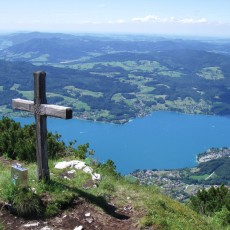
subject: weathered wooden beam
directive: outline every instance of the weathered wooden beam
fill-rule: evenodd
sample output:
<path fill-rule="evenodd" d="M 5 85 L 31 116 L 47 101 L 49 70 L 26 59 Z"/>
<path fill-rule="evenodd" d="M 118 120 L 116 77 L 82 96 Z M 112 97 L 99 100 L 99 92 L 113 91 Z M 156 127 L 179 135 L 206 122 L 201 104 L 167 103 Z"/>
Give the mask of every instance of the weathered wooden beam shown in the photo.
<path fill-rule="evenodd" d="M 66 119 L 71 119 L 72 117 L 72 108 L 68 107 L 59 106 L 55 105 L 42 104 L 41 107 L 41 111 L 44 112 L 45 115 L 55 117 Z"/>
<path fill-rule="evenodd" d="M 39 180 L 43 180 L 48 181 L 50 180 L 50 176 L 48 162 L 47 141 L 47 125 L 46 116 L 42 115 L 41 114 L 42 110 L 41 109 L 41 104 L 47 104 L 46 95 L 46 73 L 42 71 L 38 71 L 33 73 L 34 79 L 34 111 L 36 126 L 36 143 L 37 167 L 37 176 Z"/>
<path fill-rule="evenodd" d="M 51 116 L 54 117 L 65 119 L 71 119 L 72 117 L 72 108 L 70 107 L 66 107 L 62 106 L 45 104 L 41 104 L 39 108 L 35 112 L 40 114 L 41 115 Z M 34 113 L 34 109 L 35 109 L 34 105 L 34 101 L 26 100 L 18 98 L 19 99 L 13 99 L 12 102 L 12 107 L 15 109 L 17 109 Z"/>
<path fill-rule="evenodd" d="M 29 100 L 25 100 L 18 98 L 17 99 L 13 99 L 12 101 L 12 105 L 13 109 L 17 109 L 25 111 L 34 112 L 34 102 Z"/>

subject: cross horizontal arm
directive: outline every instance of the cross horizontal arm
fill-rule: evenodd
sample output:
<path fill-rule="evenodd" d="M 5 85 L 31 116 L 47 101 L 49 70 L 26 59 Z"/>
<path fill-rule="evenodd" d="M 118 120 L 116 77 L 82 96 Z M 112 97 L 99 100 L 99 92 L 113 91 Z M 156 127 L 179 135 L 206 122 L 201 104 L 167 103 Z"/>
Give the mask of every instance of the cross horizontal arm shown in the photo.
<path fill-rule="evenodd" d="M 35 104 L 34 106 L 34 101 L 27 100 L 21 99 L 17 98 L 19 99 L 13 99 L 12 101 L 12 105 L 14 109 L 18 109 L 21 110 L 35 113 L 39 113 L 40 115 L 44 115 L 48 116 L 61 118 L 66 119 L 71 119 L 72 117 L 72 108 L 70 107 L 66 107 L 62 106 L 45 104 L 41 104 L 39 108 L 36 108 Z"/>
<path fill-rule="evenodd" d="M 12 102 L 12 107 L 15 109 L 23 110 L 25 111 L 34 112 L 34 101 L 19 99 L 20 98 L 16 99 L 13 99 Z"/>
<path fill-rule="evenodd" d="M 43 104 L 41 104 L 41 112 L 42 110 L 44 114 L 48 116 L 61 118 L 66 119 L 71 119 L 72 117 L 72 109 L 71 107 L 67 107 L 55 105 Z"/>

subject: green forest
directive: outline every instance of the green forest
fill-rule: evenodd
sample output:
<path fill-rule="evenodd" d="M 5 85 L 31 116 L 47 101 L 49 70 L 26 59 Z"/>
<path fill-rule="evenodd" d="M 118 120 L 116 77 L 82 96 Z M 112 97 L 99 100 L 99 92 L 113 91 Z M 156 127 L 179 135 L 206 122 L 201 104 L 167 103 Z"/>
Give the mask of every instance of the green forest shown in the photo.
<path fill-rule="evenodd" d="M 0 114 L 12 114 L 11 102 L 12 98 L 19 98 L 33 99 L 33 81 L 32 72 L 39 70 L 47 71 L 47 93 L 48 103 L 55 103 L 73 107 L 75 117 L 86 119 L 118 123 L 123 123 L 135 117 L 140 117 L 157 110 L 166 110 L 187 113 L 230 115 L 230 48 L 228 41 L 220 41 L 216 40 L 208 41 L 189 40 L 155 37 L 140 37 L 136 36 L 124 37 L 107 36 L 103 37 L 89 36 L 79 36 L 60 34 L 34 33 L 9 35 L 0 37 L 0 66 L 1 70 L 0 77 Z M 16 115 L 25 115 L 23 112 Z"/>

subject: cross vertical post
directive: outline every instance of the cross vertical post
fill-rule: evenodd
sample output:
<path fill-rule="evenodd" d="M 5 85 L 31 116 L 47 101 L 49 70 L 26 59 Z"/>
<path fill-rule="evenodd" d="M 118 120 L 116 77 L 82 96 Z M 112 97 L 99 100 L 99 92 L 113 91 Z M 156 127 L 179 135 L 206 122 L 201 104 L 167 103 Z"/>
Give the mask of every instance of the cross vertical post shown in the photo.
<path fill-rule="evenodd" d="M 41 104 L 47 104 L 46 93 L 46 83 L 45 79 L 46 77 L 46 73 L 44 72 L 35 72 L 33 73 L 34 79 L 34 113 L 36 125 L 36 143 L 37 149 L 36 147 L 37 165 L 37 176 L 39 180 L 43 180 L 48 181 L 50 180 L 50 176 L 48 164 L 47 142 L 47 117 L 46 115 L 42 115 L 42 111 Z"/>
<path fill-rule="evenodd" d="M 12 100 L 12 108 L 34 113 L 36 125 L 36 146 L 37 168 L 37 176 L 38 180 L 50 181 L 50 176 L 48 164 L 47 138 L 47 116 L 55 117 L 65 119 L 72 119 L 72 107 L 67 107 L 55 105 L 48 105 L 46 97 L 46 73 L 43 71 L 38 71 L 33 73 L 34 79 L 34 101 L 17 98 Z"/>

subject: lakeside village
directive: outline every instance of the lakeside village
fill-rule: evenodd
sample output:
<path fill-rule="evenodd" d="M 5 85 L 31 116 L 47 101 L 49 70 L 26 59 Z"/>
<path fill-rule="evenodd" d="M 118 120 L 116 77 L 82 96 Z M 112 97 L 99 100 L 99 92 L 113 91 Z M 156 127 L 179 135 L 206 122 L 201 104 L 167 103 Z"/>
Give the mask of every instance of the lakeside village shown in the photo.
<path fill-rule="evenodd" d="M 209 149 L 203 153 L 197 155 L 197 160 L 198 166 L 193 168 L 187 168 L 171 170 L 138 170 L 134 171 L 131 175 L 138 180 L 141 184 L 150 185 L 157 185 L 161 189 L 163 193 L 181 202 L 186 202 L 187 199 L 193 195 L 194 195 L 200 190 L 204 188 L 208 189 L 212 186 L 219 186 L 219 184 L 208 183 L 209 179 L 216 178 L 218 177 L 214 170 L 209 174 L 203 174 L 200 168 L 200 164 L 209 162 L 213 160 L 221 159 L 226 158 L 230 158 L 230 148 L 223 147 L 225 148 L 213 148 Z M 193 181 L 196 180 L 196 183 Z"/>

